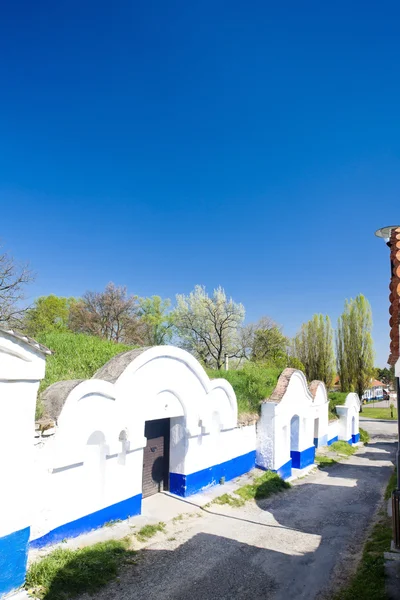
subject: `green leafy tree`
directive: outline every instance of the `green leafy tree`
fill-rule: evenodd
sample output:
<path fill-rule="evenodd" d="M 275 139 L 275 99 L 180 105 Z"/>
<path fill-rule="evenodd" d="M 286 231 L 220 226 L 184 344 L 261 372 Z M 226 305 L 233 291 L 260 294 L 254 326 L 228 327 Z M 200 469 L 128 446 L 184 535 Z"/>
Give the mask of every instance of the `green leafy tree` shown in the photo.
<path fill-rule="evenodd" d="M 368 387 L 370 380 L 374 373 L 373 363 L 374 359 L 373 341 L 371 333 L 372 325 L 372 314 L 370 304 L 361 293 L 354 299 L 346 300 L 344 311 L 338 320 L 338 326 L 336 334 L 336 349 L 337 367 L 340 380 L 341 390 L 345 392 L 356 391 L 360 397 Z"/>
<path fill-rule="evenodd" d="M 167 344 L 171 339 L 173 334 L 174 312 L 168 312 L 172 302 L 168 299 L 163 299 L 159 296 L 151 296 L 153 297 L 139 298 L 139 310 L 138 312 L 141 324 L 143 343 L 146 345 L 160 345 Z"/>
<path fill-rule="evenodd" d="M 210 297 L 203 286 L 198 285 L 188 296 L 182 295 L 177 295 L 177 305 L 174 312 L 175 328 L 180 340 L 181 346 L 193 353 L 204 364 L 212 368 L 221 369 L 224 363 L 225 353 L 231 358 L 242 356 L 242 349 L 239 336 L 239 329 L 244 319 L 245 311 L 243 305 L 235 302 L 226 296 L 225 291 L 219 286 Z"/>
<path fill-rule="evenodd" d="M 386 368 L 376 368 L 376 378 L 386 385 L 388 386 L 394 384 L 394 378 L 395 380 L 394 372 L 394 368 L 389 369 L 385 367 Z"/>
<path fill-rule="evenodd" d="M 252 346 L 251 359 L 254 361 L 273 362 L 287 357 L 287 348 L 289 340 L 282 332 L 282 328 L 269 318 L 265 317 L 256 324 Z"/>
<path fill-rule="evenodd" d="M 312 319 L 302 325 L 300 330 L 293 340 L 293 354 L 304 366 L 306 376 L 309 381 L 316 380 L 321 380 L 330 388 L 335 374 L 335 361 L 333 343 L 333 331 L 329 317 L 321 314 L 315 314 Z"/>
<path fill-rule="evenodd" d="M 24 321 L 23 327 L 27 334 L 35 337 L 41 333 L 62 332 L 68 330 L 68 323 L 71 306 L 77 301 L 73 298 L 67 298 L 54 295 L 38 297 L 34 302 L 33 307 L 27 310 Z"/>

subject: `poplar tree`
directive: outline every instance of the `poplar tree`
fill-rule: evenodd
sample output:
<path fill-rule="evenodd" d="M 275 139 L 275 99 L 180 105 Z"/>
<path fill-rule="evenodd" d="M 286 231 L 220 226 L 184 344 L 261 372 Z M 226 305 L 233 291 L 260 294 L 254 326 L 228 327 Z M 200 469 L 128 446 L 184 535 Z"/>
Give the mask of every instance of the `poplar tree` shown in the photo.
<path fill-rule="evenodd" d="M 338 320 L 338 326 L 336 334 L 336 345 L 337 367 L 340 380 L 341 390 L 345 392 L 354 391 L 361 397 L 369 385 L 374 372 L 374 357 L 373 342 L 371 333 L 372 325 L 372 314 L 370 304 L 361 293 L 354 299 L 346 300 L 344 311 Z"/>
<path fill-rule="evenodd" d="M 303 324 L 300 330 L 293 340 L 293 352 L 295 357 L 299 359 L 304 366 L 306 375 L 309 381 L 315 380 L 320 380 L 324 382 L 328 388 L 331 386 L 335 373 L 335 361 L 333 343 L 333 331 L 329 317 L 321 314 L 315 314 L 312 319 Z"/>

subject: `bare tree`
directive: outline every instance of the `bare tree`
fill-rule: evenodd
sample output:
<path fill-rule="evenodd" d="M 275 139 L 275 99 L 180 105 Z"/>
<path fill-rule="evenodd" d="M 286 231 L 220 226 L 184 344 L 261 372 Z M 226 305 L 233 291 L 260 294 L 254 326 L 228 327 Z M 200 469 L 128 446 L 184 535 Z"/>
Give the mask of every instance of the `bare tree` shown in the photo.
<path fill-rule="evenodd" d="M 26 264 L 18 264 L 12 256 L 5 252 L 0 254 L 0 326 L 17 327 L 21 325 L 24 311 L 26 310 L 21 304 L 25 298 L 24 288 L 26 284 L 30 283 L 35 278 Z"/>
<path fill-rule="evenodd" d="M 194 353 L 197 358 L 205 364 L 213 368 L 221 369 L 224 363 L 224 355 L 227 354 L 231 358 L 240 356 L 242 351 L 238 335 L 239 328 L 244 318 L 245 311 L 243 305 L 236 303 L 227 297 L 224 290 L 220 287 L 214 291 L 212 297 L 208 296 L 204 287 L 196 286 L 189 296 L 177 295 L 177 306 L 174 312 L 174 323 L 183 347 Z"/>
<path fill-rule="evenodd" d="M 87 291 L 79 301 L 71 307 L 69 326 L 73 331 L 91 334 L 110 340 L 130 344 L 141 343 L 141 325 L 138 316 L 138 307 L 137 296 L 128 296 L 126 287 L 117 287 L 113 283 L 109 283 L 103 292 Z"/>

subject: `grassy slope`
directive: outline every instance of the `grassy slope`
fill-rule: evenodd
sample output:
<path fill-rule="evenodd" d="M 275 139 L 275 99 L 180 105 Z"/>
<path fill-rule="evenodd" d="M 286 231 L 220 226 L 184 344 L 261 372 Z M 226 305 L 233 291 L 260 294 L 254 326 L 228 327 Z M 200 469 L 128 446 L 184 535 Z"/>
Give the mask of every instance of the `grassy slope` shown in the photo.
<path fill-rule="evenodd" d="M 206 370 L 211 379 L 219 378 L 223 378 L 229 381 L 233 388 L 237 397 L 239 414 L 258 414 L 261 401 L 270 396 L 275 387 L 282 369 L 267 367 L 253 363 L 247 363 L 243 369 L 226 371 Z"/>
<path fill-rule="evenodd" d="M 40 392 L 57 381 L 73 379 L 86 379 L 92 377 L 96 371 L 115 355 L 128 350 L 132 347 L 107 341 L 93 336 L 69 333 L 52 333 L 39 335 L 36 340 L 53 350 L 53 355 L 47 357 L 46 375 L 40 386 Z M 268 367 L 252 363 L 247 363 L 244 368 L 239 370 L 223 371 L 207 370 L 208 375 L 213 379 L 221 377 L 227 379 L 233 387 L 237 396 L 239 413 L 242 414 L 247 413 L 254 414 L 259 412 L 260 402 L 271 394 L 276 385 L 281 369 Z"/>
<path fill-rule="evenodd" d="M 86 379 L 92 377 L 96 371 L 114 356 L 132 348 L 122 344 L 118 344 L 92 336 L 81 334 L 69 333 L 50 333 L 37 336 L 37 341 L 48 347 L 54 353 L 46 359 L 46 375 L 40 386 L 39 394 L 50 385 L 58 381 L 73 379 Z M 40 398 L 37 403 L 36 418 L 40 418 L 43 412 Z"/>
<path fill-rule="evenodd" d="M 92 336 L 81 334 L 69 333 L 52 333 L 39 335 L 37 340 L 52 350 L 54 354 L 48 357 L 46 363 L 46 375 L 41 385 L 41 391 L 59 380 L 79 379 L 91 378 L 96 371 L 115 355 L 132 348 L 122 344 L 118 344 Z"/>

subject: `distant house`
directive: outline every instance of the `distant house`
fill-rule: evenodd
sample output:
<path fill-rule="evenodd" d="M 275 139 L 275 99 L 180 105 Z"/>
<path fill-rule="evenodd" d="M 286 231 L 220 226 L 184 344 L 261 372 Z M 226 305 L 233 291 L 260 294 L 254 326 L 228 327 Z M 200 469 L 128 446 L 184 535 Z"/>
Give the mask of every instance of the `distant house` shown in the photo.
<path fill-rule="evenodd" d="M 379 381 L 380 380 L 372 379 L 370 385 L 370 387 L 363 393 L 362 400 L 370 401 L 375 400 L 382 400 L 389 395 L 388 389 L 385 388 L 385 384 Z"/>

